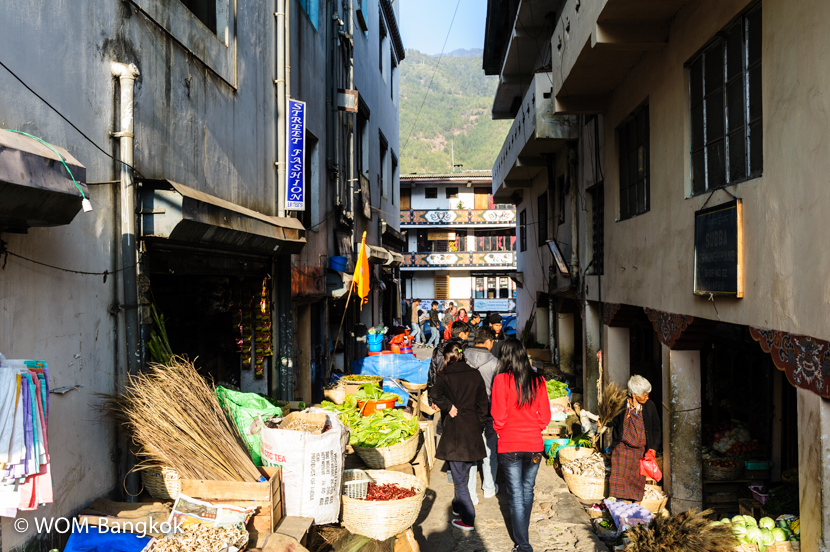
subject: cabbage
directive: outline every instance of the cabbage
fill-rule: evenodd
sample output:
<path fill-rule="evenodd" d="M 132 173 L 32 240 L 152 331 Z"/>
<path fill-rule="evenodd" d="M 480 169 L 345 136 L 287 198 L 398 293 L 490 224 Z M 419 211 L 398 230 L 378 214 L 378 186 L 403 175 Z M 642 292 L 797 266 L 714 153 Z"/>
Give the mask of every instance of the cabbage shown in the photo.
<path fill-rule="evenodd" d="M 753 516 L 745 515 L 743 517 L 747 526 L 758 526 L 758 524 Z"/>
<path fill-rule="evenodd" d="M 746 521 L 742 515 L 735 515 L 731 520 L 732 523 L 739 523 L 744 524 L 747 522 Z"/>
<path fill-rule="evenodd" d="M 760 543 L 762 538 L 761 530 L 758 528 L 753 526 L 746 529 L 746 539 L 756 543 Z"/>
<path fill-rule="evenodd" d="M 761 535 L 761 543 L 768 546 L 774 544 L 776 540 L 771 530 L 769 529 L 760 529 Z"/>
<path fill-rule="evenodd" d="M 744 525 L 736 523 L 732 525 L 732 529 L 733 533 L 736 537 L 742 537 L 746 536 L 747 532 L 747 530 L 745 526 Z"/>
<path fill-rule="evenodd" d="M 722 518 L 720 521 L 721 524 L 731 523 L 731 520 L 728 518 Z"/>
<path fill-rule="evenodd" d="M 758 525 L 761 528 L 771 529 L 775 527 L 775 522 L 769 517 L 764 517 L 759 520 Z"/>
<path fill-rule="evenodd" d="M 722 525 L 722 522 L 718 521 L 714 521 L 710 523 L 710 526 L 718 526 Z"/>
<path fill-rule="evenodd" d="M 773 528 L 772 531 L 773 536 L 776 542 L 780 542 L 788 540 L 787 539 L 787 535 L 785 531 L 781 528 Z"/>

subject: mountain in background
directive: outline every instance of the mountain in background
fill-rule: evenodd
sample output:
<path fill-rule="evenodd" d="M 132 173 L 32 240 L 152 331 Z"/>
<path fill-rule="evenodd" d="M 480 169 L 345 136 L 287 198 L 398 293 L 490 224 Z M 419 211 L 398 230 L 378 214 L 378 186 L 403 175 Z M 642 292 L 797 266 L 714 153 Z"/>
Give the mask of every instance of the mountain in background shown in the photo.
<path fill-rule="evenodd" d="M 438 58 L 413 50 L 407 50 L 405 61 L 400 65 L 400 139 L 401 143 L 400 174 L 431 172 L 451 172 L 452 150 L 454 144 L 455 164 L 463 164 L 463 170 L 491 169 L 511 125 L 511 121 L 492 121 L 491 108 L 498 80 L 496 76 L 485 76 L 482 67 L 482 49 L 462 49 L 446 54 L 441 60 L 425 103 L 421 106 Z"/>

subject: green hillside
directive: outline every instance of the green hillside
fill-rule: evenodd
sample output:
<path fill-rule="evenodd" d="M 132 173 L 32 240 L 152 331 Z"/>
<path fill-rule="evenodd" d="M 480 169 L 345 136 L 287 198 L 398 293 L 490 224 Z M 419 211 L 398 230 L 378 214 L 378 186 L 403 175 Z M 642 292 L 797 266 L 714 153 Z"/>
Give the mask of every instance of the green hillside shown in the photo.
<path fill-rule="evenodd" d="M 486 77 L 481 67 L 481 50 L 468 50 L 458 55 L 447 54 L 442 58 L 427 98 L 408 143 L 401 153 L 401 175 L 416 172 L 449 172 L 451 168 L 451 141 L 454 140 L 455 164 L 463 164 L 463 170 L 491 169 L 512 121 L 492 121 L 490 113 L 498 77 Z M 400 67 L 400 140 L 402 149 L 412 129 L 438 58 L 423 54 L 416 50 L 408 50 L 404 61 Z"/>

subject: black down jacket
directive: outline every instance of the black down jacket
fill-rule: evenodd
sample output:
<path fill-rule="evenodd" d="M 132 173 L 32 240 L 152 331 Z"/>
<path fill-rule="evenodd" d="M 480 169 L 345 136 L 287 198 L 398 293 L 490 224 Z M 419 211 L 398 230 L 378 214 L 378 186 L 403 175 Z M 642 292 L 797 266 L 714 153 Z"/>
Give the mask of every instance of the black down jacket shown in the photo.
<path fill-rule="evenodd" d="M 484 382 L 479 372 L 464 362 L 459 362 L 444 367 L 436 376 L 435 384 L 431 392 L 431 401 L 440 408 L 443 430 L 436 453 L 436 457 L 448 461 L 456 461 L 475 462 L 484 458 L 486 453 L 482 435 L 485 419 L 488 414 L 489 404 Z M 449 413 L 454 405 L 458 411 L 457 417 L 450 417 Z"/>

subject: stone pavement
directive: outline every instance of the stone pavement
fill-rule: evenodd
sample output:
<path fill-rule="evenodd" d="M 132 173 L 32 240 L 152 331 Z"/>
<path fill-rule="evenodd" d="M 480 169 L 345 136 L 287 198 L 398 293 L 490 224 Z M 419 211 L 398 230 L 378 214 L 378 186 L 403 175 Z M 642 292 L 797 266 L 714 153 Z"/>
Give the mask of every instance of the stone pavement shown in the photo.
<path fill-rule="evenodd" d="M 425 496 L 420 515 L 413 528 L 422 552 L 510 552 L 514 546 L 508 531 L 509 509 L 506 488 L 500 471 L 497 479 L 500 489 L 496 497 L 484 500 L 479 477 L 475 530 L 467 532 L 455 528 L 450 524 L 453 518 L 451 509 L 454 487 L 448 483 L 443 461 L 437 460 L 431 473 L 430 486 Z M 535 490 L 535 498 L 530 527 L 530 540 L 535 552 L 575 551 L 580 552 L 608 552 L 608 548 L 592 533 L 590 519 L 553 468 L 543 464 L 539 469 Z"/>

